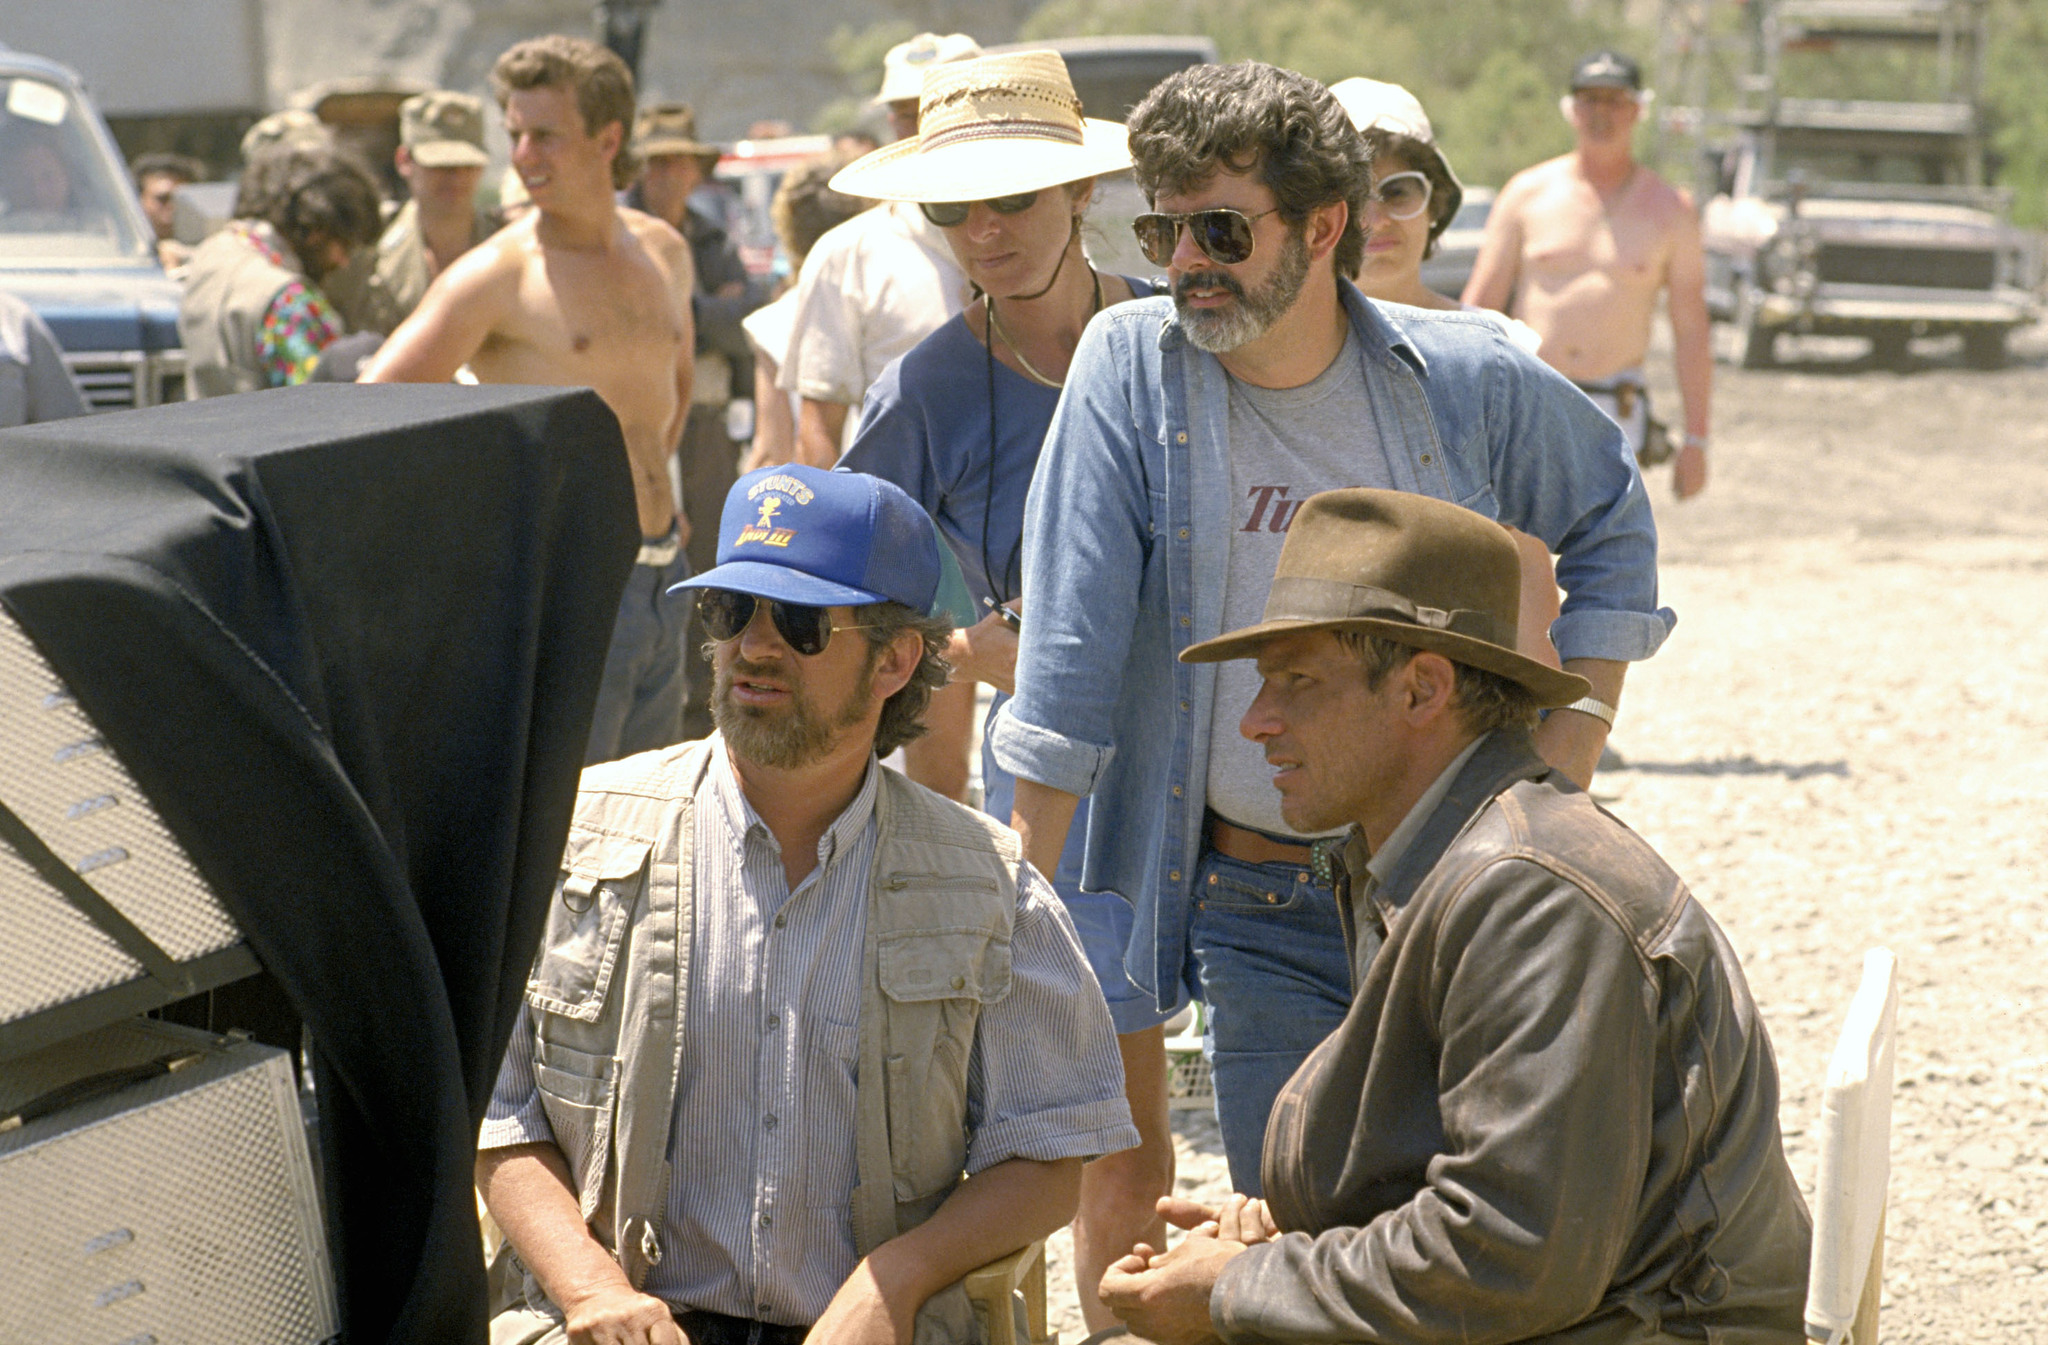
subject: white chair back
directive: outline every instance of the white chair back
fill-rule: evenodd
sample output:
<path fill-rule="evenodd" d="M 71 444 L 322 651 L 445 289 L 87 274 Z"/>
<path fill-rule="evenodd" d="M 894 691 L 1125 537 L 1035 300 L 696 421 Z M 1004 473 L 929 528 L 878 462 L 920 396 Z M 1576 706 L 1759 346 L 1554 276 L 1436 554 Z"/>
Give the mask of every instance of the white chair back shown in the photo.
<path fill-rule="evenodd" d="M 1889 1142 L 1895 1058 L 1896 962 L 1889 950 L 1875 948 L 1865 954 L 1863 974 L 1828 1069 L 1821 1112 L 1811 1272 L 1804 1316 L 1810 1338 L 1828 1345 L 1876 1345 L 1884 1218 L 1889 1176 Z"/>

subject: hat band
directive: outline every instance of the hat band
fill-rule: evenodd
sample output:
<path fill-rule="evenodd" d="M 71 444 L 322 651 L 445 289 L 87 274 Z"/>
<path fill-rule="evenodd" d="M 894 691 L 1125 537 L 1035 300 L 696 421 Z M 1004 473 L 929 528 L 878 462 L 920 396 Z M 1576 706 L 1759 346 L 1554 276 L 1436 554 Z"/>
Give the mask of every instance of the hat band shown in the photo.
<path fill-rule="evenodd" d="M 919 134 L 918 153 L 939 149 L 953 144 L 993 139 L 1031 139 L 1052 141 L 1078 146 L 1085 144 L 1082 128 L 1052 122 L 1024 119 L 1008 120 L 978 120 L 951 127 Z"/>
<path fill-rule="evenodd" d="M 1449 632 L 1507 648 L 1512 642 L 1501 638 L 1498 619 L 1491 613 L 1467 609 L 1447 610 L 1416 604 L 1403 595 L 1381 588 L 1307 576 L 1276 577 L 1271 587 L 1264 614 L 1264 620 L 1330 621 L 1357 618 L 1372 618 L 1396 621 Z"/>

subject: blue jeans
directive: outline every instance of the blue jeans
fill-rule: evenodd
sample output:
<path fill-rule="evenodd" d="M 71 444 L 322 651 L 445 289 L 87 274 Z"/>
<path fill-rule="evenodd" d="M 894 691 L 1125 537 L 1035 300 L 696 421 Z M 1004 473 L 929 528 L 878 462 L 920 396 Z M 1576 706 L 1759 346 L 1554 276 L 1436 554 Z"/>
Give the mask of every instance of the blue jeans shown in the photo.
<path fill-rule="evenodd" d="M 1208 1041 L 1217 1114 L 1234 1191 L 1261 1195 L 1260 1168 L 1268 1117 L 1276 1096 L 1310 1052 L 1342 1023 L 1352 999 L 1351 969 L 1332 887 L 1318 884 L 1303 865 L 1245 863 L 1205 849 L 1196 872 L 1189 944 L 1208 1011 Z"/>
<path fill-rule="evenodd" d="M 687 683 L 684 653 L 693 607 L 689 594 L 669 596 L 666 588 L 691 576 L 687 555 L 681 551 L 667 566 L 635 564 L 622 595 L 607 656 L 585 756 L 586 766 L 681 742 Z"/>

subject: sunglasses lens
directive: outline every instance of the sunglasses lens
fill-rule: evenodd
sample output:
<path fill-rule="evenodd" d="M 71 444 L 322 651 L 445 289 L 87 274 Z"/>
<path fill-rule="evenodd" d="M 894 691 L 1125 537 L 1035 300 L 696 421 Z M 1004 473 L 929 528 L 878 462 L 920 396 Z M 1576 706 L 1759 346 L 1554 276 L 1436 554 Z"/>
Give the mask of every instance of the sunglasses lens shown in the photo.
<path fill-rule="evenodd" d="M 756 605 L 753 595 L 718 589 L 701 590 L 698 597 L 698 613 L 707 633 L 713 640 L 721 642 L 735 638 L 743 631 L 751 619 Z"/>
<path fill-rule="evenodd" d="M 787 644 L 799 655 L 813 656 L 822 652 L 831 635 L 828 608 L 772 602 L 770 608 L 772 622 Z"/>
<path fill-rule="evenodd" d="M 1418 174 L 1402 173 L 1385 179 L 1375 191 L 1375 195 L 1389 216 L 1397 220 L 1413 219 L 1427 207 L 1431 195 L 1429 181 Z"/>
<path fill-rule="evenodd" d="M 970 202 L 939 202 L 937 203 L 921 203 L 920 208 L 927 219 L 936 226 L 944 228 L 955 227 L 965 222 L 970 212 Z"/>
<path fill-rule="evenodd" d="M 1132 228 L 1141 251 L 1152 264 L 1164 267 L 1170 264 L 1179 230 L 1176 219 L 1164 214 L 1148 213 L 1137 216 L 1133 221 Z"/>
<path fill-rule="evenodd" d="M 1198 246 L 1211 260 L 1224 265 L 1234 265 L 1245 261 L 1251 256 L 1254 244 L 1250 220 L 1238 211 L 1229 209 L 1214 209 L 1194 213 L 1189 220 Z"/>
<path fill-rule="evenodd" d="M 988 199 L 987 203 L 992 210 L 999 214 L 1012 215 L 1024 212 L 1034 205 L 1040 193 L 1035 191 Z"/>

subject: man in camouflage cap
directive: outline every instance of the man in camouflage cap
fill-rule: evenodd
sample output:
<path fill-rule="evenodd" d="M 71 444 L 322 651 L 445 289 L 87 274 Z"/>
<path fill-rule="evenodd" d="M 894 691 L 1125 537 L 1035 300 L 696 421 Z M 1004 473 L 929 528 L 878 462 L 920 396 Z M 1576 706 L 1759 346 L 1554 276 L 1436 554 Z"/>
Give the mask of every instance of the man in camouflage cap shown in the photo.
<path fill-rule="evenodd" d="M 410 199 L 399 209 L 381 236 L 356 325 L 388 335 L 416 307 L 434 277 L 454 259 L 496 230 L 497 222 L 474 201 L 490 156 L 483 149 L 484 108 L 480 99 L 458 92 L 434 91 L 409 97 L 400 107 L 401 141 L 394 154 L 395 168 L 410 190 Z"/>

